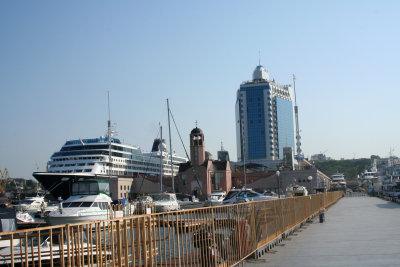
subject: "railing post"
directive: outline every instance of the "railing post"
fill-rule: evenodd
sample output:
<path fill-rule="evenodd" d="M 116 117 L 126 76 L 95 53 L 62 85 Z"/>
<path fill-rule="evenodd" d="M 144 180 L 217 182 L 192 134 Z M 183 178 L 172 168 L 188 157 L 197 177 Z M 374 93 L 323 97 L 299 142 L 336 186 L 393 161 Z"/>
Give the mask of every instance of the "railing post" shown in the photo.
<path fill-rule="evenodd" d="M 117 245 L 116 243 L 117 249 L 117 253 L 118 265 L 121 266 L 122 266 L 122 257 L 121 250 L 122 252 L 121 244 L 120 227 L 120 222 L 118 219 L 116 222 L 116 227 L 117 241 Z"/>
<path fill-rule="evenodd" d="M 149 254 L 150 262 L 150 266 L 153 266 L 154 262 L 153 261 L 153 244 L 152 227 L 152 223 L 151 216 L 148 216 L 147 219 L 148 219 L 147 232 L 148 240 Z"/>
<path fill-rule="evenodd" d="M 175 212 L 176 225 L 175 228 L 177 240 L 176 239 L 177 243 L 178 259 L 179 259 L 178 264 L 178 266 L 181 266 L 181 260 L 180 262 L 181 255 L 180 244 L 179 229 L 178 224 L 179 226 L 178 218 L 178 214 Z M 174 255 L 175 257 L 175 253 L 174 251 Z"/>
<path fill-rule="evenodd" d="M 241 258 L 242 257 L 244 253 L 243 254 L 242 250 L 241 235 L 242 237 L 241 228 L 241 217 L 239 213 L 239 210 L 238 205 L 235 205 L 232 209 L 236 208 L 236 227 L 237 243 L 239 251 L 239 258 Z M 231 207 L 226 207 L 229 208 Z"/>
<path fill-rule="evenodd" d="M 216 256 L 217 252 L 216 254 L 217 249 L 216 251 L 216 245 L 215 234 L 216 234 L 215 230 L 214 217 L 214 207 L 212 207 L 211 210 L 212 227 L 212 232 L 213 242 L 214 256 Z M 217 266 L 217 261 L 215 261 L 215 266 Z M 213 255 L 210 256 L 213 257 Z"/>
<path fill-rule="evenodd" d="M 13 267 L 15 266 L 14 263 L 15 265 L 14 260 L 14 243 L 13 245 L 14 241 L 13 234 L 11 234 L 10 240 L 11 256 L 11 266 Z"/>

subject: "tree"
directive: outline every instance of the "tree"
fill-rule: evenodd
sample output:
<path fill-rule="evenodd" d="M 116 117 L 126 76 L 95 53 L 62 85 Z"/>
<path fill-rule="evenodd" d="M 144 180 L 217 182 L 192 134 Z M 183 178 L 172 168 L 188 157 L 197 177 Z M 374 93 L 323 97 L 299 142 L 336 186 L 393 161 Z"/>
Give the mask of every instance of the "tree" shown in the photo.
<path fill-rule="evenodd" d="M 32 188 L 36 188 L 37 185 L 36 184 L 33 180 L 26 180 L 26 188 L 31 189 Z"/>
<path fill-rule="evenodd" d="M 316 161 L 315 165 L 318 169 L 327 175 L 330 176 L 336 173 L 343 173 L 347 180 L 352 180 L 356 179 L 357 175 L 363 172 L 367 169 L 370 168 L 372 160 L 370 159 L 356 159 L 354 160 L 333 160 L 317 162 Z"/>

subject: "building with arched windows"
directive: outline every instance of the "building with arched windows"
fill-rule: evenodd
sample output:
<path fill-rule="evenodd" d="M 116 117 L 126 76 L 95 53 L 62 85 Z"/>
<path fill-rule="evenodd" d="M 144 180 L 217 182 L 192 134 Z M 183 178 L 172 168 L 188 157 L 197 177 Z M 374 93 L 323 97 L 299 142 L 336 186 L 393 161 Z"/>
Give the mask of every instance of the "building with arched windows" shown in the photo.
<path fill-rule="evenodd" d="M 217 190 L 223 190 L 228 192 L 231 188 L 232 181 L 231 177 L 232 173 L 229 161 L 223 160 L 213 160 L 210 153 L 206 152 L 205 149 L 204 134 L 202 130 L 196 127 L 190 132 L 190 153 L 191 157 L 189 162 L 181 164 L 180 167 L 178 177 L 178 191 L 185 194 L 195 195 L 204 199 L 206 196 Z"/>

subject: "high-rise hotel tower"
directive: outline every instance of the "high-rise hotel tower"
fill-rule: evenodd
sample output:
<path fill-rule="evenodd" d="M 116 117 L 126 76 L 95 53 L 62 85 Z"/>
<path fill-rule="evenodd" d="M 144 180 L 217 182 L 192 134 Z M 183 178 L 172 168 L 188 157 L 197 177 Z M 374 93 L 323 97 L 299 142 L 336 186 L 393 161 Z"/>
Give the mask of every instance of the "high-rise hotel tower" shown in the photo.
<path fill-rule="evenodd" d="M 258 65 L 253 73 L 253 80 L 241 84 L 240 88 L 237 92 L 236 109 L 236 127 L 237 141 L 238 161 L 246 160 L 246 162 L 262 162 L 283 159 L 283 147 L 291 147 L 293 152 L 296 152 L 295 138 L 296 134 L 295 127 L 295 115 L 294 111 L 295 93 L 293 87 L 289 85 L 283 85 L 277 84 L 274 80 L 270 80 L 269 75 L 263 66 Z"/>

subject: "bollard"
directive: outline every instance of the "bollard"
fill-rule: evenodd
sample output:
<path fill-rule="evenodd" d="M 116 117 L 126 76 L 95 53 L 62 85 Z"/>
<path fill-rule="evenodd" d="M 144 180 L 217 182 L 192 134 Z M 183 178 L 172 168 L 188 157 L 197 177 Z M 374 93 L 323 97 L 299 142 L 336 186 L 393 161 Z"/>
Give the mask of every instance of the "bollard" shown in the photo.
<path fill-rule="evenodd" d="M 319 215 L 319 219 L 320 223 L 323 223 L 325 219 L 325 215 L 324 212 L 321 212 Z"/>

